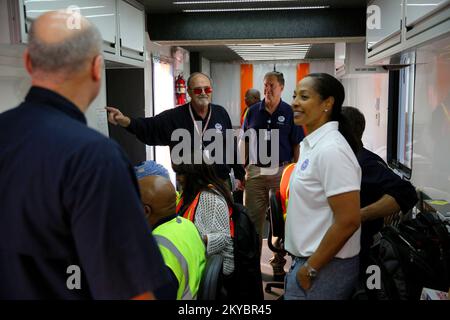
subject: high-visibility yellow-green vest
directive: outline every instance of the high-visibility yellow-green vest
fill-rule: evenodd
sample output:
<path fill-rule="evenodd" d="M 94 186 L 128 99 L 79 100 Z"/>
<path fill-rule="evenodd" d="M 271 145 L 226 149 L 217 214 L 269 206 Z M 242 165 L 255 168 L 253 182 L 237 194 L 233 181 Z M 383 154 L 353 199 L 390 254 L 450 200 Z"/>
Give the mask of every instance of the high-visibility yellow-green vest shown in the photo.
<path fill-rule="evenodd" d="M 181 193 L 178 191 L 176 191 L 176 204 L 178 207 L 178 203 L 180 202 L 181 197 Z"/>
<path fill-rule="evenodd" d="M 178 281 L 177 300 L 191 300 L 196 299 L 197 294 L 206 263 L 206 251 L 205 246 L 195 225 L 190 221 L 184 218 L 178 216 L 173 219 L 160 225 L 153 230 L 152 234 L 157 242 L 165 264 L 172 270 Z"/>

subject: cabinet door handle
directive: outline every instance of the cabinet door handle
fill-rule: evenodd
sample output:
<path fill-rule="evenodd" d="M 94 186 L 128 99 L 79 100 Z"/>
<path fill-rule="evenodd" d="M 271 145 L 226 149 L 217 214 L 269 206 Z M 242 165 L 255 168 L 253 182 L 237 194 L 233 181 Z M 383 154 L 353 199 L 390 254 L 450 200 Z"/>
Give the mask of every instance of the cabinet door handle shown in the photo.
<path fill-rule="evenodd" d="M 110 43 L 110 47 L 115 48 L 116 48 L 116 36 L 114 36 L 114 43 Z"/>
<path fill-rule="evenodd" d="M 25 33 L 28 34 L 27 16 L 26 11 L 26 6 L 24 3 L 23 8 L 24 19 L 25 21 L 24 20 L 25 25 Z"/>

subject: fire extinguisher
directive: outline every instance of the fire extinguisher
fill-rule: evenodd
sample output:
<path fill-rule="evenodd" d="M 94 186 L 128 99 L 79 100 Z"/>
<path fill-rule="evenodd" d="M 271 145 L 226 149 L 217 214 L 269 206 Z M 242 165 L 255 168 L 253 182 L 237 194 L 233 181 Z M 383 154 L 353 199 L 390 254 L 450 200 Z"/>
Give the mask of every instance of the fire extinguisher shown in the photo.
<path fill-rule="evenodd" d="M 176 79 L 175 83 L 176 103 L 177 106 L 182 105 L 186 103 L 186 83 L 184 79 L 182 74 L 179 74 L 177 78 Z"/>

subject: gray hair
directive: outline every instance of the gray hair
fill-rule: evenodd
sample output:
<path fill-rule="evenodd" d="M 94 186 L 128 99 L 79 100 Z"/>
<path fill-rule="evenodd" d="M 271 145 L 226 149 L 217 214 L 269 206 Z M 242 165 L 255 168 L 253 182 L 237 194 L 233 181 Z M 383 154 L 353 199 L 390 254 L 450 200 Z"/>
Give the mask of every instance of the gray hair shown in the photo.
<path fill-rule="evenodd" d="M 268 78 L 269 77 L 276 77 L 277 80 L 280 85 L 284 86 L 285 84 L 284 76 L 283 73 L 277 71 L 273 71 L 265 74 L 264 79 Z"/>
<path fill-rule="evenodd" d="M 193 73 L 189 76 L 189 77 L 187 81 L 187 87 L 190 88 L 191 88 L 190 84 L 191 84 L 192 79 L 200 75 L 201 75 L 207 78 L 211 84 L 212 87 L 212 84 L 213 86 L 211 77 L 206 74 L 202 72 L 195 72 Z"/>
<path fill-rule="evenodd" d="M 79 31 L 60 42 L 54 43 L 47 43 L 41 40 L 36 33 L 34 22 L 30 26 L 28 41 L 28 46 L 30 58 L 33 66 L 36 69 L 48 72 L 53 72 L 64 71 L 69 73 L 79 71 L 87 60 L 102 52 L 102 38 L 100 33 L 96 27 L 91 23 L 86 24 L 83 30 Z"/>
<path fill-rule="evenodd" d="M 248 89 L 245 94 L 245 98 L 253 98 L 259 100 L 261 99 L 261 96 L 260 91 L 254 88 L 250 88 L 252 89 Z"/>

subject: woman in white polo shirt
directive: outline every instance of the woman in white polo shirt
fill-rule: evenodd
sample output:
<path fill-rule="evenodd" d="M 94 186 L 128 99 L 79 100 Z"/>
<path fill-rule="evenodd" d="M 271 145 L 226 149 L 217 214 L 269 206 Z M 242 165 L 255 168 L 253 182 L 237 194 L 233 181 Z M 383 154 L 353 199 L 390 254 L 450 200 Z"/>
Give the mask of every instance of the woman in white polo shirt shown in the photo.
<path fill-rule="evenodd" d="M 359 149 L 358 143 L 341 114 L 341 109 L 345 94 L 342 84 L 331 75 L 322 73 L 310 74 L 300 81 L 296 88 L 292 105 L 295 124 L 304 126 L 308 134 L 300 145 L 300 158 L 290 180 L 290 191 L 286 224 L 285 249 L 294 256 L 293 263 L 285 281 L 285 299 L 346 299 L 350 297 L 359 273 L 360 227 L 360 207 L 359 193 L 361 178 L 361 170 L 354 153 Z"/>

